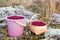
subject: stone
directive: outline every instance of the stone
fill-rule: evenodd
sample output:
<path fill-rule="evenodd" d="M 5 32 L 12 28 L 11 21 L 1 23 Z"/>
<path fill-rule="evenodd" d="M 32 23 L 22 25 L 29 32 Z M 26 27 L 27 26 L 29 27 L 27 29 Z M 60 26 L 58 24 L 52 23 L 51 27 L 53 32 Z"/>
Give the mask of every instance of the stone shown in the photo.
<path fill-rule="evenodd" d="M 47 32 L 43 35 L 45 35 L 45 37 L 49 37 L 55 35 L 60 35 L 60 29 L 55 29 L 49 28 Z"/>
<path fill-rule="evenodd" d="M 52 15 L 56 22 L 59 23 L 60 23 L 60 15 L 56 13 L 53 13 Z"/>

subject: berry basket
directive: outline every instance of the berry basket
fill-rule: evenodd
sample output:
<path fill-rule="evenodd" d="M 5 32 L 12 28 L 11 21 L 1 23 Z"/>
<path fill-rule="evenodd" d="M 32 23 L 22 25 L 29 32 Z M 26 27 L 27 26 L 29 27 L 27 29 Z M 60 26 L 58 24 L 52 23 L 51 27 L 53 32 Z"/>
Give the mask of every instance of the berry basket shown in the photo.
<path fill-rule="evenodd" d="M 46 23 L 39 20 L 31 20 L 35 17 L 32 17 L 29 23 L 29 30 L 36 34 L 37 35 L 39 35 L 45 33 L 47 31 L 47 27 Z M 37 15 L 39 15 L 38 13 Z M 35 16 L 36 16 L 36 15 L 35 14 Z"/>

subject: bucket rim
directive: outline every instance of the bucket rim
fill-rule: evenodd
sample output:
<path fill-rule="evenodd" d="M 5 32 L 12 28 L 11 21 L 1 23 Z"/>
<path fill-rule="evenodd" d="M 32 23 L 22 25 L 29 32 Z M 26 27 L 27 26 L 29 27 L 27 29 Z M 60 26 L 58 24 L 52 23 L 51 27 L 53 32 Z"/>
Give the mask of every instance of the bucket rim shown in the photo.
<path fill-rule="evenodd" d="M 26 18 L 23 16 L 21 15 L 10 15 L 12 16 L 8 16 L 7 15 L 6 20 L 15 21 L 12 19 L 8 19 L 8 17 L 15 16 L 20 16 L 24 17 L 23 19 L 14 19 L 17 20 L 22 20 Z"/>

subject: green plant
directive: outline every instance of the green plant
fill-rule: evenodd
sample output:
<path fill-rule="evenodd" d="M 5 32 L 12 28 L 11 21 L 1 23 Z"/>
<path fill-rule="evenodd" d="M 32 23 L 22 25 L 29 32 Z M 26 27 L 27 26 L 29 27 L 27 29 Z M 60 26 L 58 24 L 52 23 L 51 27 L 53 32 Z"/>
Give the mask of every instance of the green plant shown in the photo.
<path fill-rule="evenodd" d="M 39 13 L 39 7 L 37 5 L 34 5 L 26 7 L 26 9 L 31 11 L 35 13 Z"/>
<path fill-rule="evenodd" d="M 6 4 L 8 0 L 1 0 L 1 2 L 0 2 L 2 5 Z"/>
<path fill-rule="evenodd" d="M 32 6 L 31 11 L 33 12 L 37 12 L 38 14 L 39 10 L 39 8 L 36 4 L 36 6 Z"/>

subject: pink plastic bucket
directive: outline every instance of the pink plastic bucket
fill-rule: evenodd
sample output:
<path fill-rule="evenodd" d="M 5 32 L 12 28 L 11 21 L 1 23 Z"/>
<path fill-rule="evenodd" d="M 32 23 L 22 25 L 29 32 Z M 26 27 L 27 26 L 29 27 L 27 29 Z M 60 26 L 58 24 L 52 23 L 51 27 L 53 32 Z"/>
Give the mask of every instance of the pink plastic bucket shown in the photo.
<path fill-rule="evenodd" d="M 23 35 L 24 30 L 24 26 L 19 24 L 18 23 L 18 22 L 22 24 L 23 24 L 25 20 L 24 21 L 24 16 L 8 16 L 6 20 L 7 20 L 8 32 L 9 36 L 14 37 L 18 37 Z"/>

